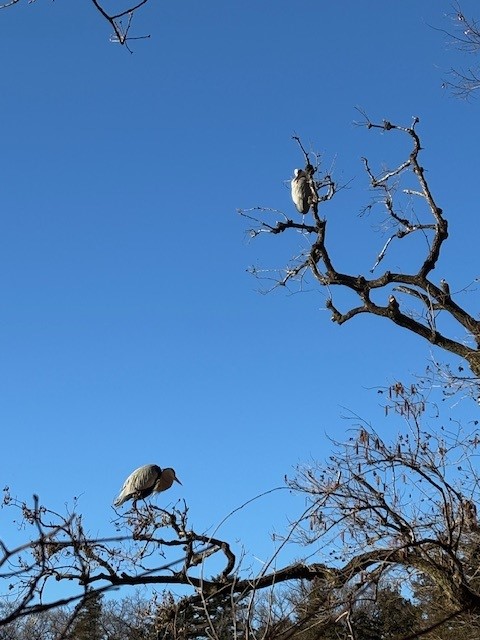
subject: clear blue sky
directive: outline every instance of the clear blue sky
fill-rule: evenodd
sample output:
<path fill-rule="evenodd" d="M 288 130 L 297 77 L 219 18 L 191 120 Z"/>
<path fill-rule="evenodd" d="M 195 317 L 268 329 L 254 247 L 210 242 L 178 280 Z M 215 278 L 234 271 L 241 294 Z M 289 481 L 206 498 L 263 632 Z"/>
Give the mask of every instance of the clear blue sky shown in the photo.
<path fill-rule="evenodd" d="M 38 493 L 46 506 L 60 511 L 77 495 L 90 531 L 110 532 L 111 503 L 129 471 L 147 462 L 174 467 L 183 484 L 156 499 L 162 506 L 181 497 L 189 502 L 192 524 L 199 532 L 216 526 L 228 512 L 261 492 L 280 485 L 297 463 L 329 456 L 329 436 L 342 439 L 350 424 L 341 418 L 350 410 L 373 422 L 382 433 L 396 432 L 396 421 L 384 423 L 374 388 L 423 371 L 430 353 L 429 346 L 380 320 L 360 318 L 340 328 L 329 321 L 324 292 L 258 294 L 259 283 L 245 272 L 248 265 L 281 266 L 298 250 L 297 244 L 266 236 L 249 243 L 236 208 L 264 205 L 294 214 L 285 183 L 303 160 L 290 137 L 295 132 L 321 152 L 326 164 L 335 163 L 335 178 L 352 184 L 326 210 L 334 249 L 354 273 L 372 264 L 385 238 L 372 234 L 373 220 L 357 218 L 369 195 L 360 160 L 364 154 L 391 161 L 397 147 L 391 138 L 353 126 L 358 104 L 375 120 L 388 119 L 407 125 L 418 114 L 425 148 L 423 161 L 436 196 L 450 222 L 450 236 L 439 271 L 457 289 L 477 276 L 478 103 L 455 100 L 441 86 L 447 69 L 471 63 L 448 45 L 448 37 L 431 27 L 449 28 L 450 1 L 328 2 L 299 0 L 151 2 L 135 19 L 136 33 L 153 37 L 132 44 L 134 55 L 109 42 L 110 27 L 88 2 L 38 2 L 0 11 L 0 111 L 1 115 L 0 228 L 0 368 L 1 482 L 22 499 Z M 250 553 L 264 560 L 270 553 L 269 532 L 281 530 L 303 507 L 303 500 L 281 492 L 243 510 L 224 525 L 218 534 L 244 543 Z M 479 14 L 476 1 L 461 2 L 466 14 Z"/>

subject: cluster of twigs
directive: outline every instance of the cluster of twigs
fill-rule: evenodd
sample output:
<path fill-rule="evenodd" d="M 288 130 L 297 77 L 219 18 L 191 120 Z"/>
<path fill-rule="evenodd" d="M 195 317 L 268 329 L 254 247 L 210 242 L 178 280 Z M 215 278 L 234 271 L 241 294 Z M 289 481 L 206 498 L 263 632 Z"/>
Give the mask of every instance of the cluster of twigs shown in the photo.
<path fill-rule="evenodd" d="M 480 25 L 478 21 L 473 18 L 469 18 L 462 10 L 460 2 L 455 2 L 453 6 L 454 10 L 453 15 L 451 15 L 451 23 L 453 28 L 449 30 L 440 29 L 443 33 L 447 35 L 449 44 L 458 50 L 466 54 L 470 57 L 480 54 Z M 452 67 L 443 86 L 448 89 L 457 97 L 465 99 L 469 99 L 475 96 L 480 86 L 480 68 L 478 64 L 470 64 L 464 68 Z"/>
<path fill-rule="evenodd" d="M 187 506 L 167 511 L 148 503 L 139 509 L 134 509 L 119 518 L 114 522 L 120 535 L 96 539 L 85 532 L 82 516 L 75 513 L 61 514 L 48 509 L 40 504 L 38 497 L 34 496 L 31 504 L 14 499 L 6 487 L 4 491 L 3 506 L 15 510 L 20 517 L 14 521 L 22 528 L 33 529 L 34 533 L 26 543 L 10 548 L 4 541 L 0 542 L 0 577 L 7 586 L 14 605 L 0 624 L 6 624 L 15 618 L 47 611 L 52 608 L 77 602 L 95 591 L 100 593 L 126 585 L 182 584 L 202 590 L 204 582 L 202 575 L 208 558 L 221 555 L 225 560 L 215 582 L 224 582 L 233 571 L 235 564 L 235 557 L 227 542 L 210 536 L 197 533 L 187 527 Z M 60 582 L 72 585 L 72 593 L 59 599 L 50 595 L 50 584 Z M 179 550 L 174 560 L 166 554 L 170 550 Z"/>

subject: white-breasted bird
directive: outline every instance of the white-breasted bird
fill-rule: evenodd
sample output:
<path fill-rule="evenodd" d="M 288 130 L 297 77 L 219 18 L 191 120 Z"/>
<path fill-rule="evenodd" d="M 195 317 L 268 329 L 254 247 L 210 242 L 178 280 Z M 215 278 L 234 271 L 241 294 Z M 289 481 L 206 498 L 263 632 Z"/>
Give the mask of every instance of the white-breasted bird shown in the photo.
<path fill-rule="evenodd" d="M 177 477 L 173 468 L 166 468 L 162 470 L 157 464 L 148 464 L 140 467 L 133 471 L 128 477 L 124 483 L 120 493 L 114 502 L 114 506 L 118 507 L 128 500 L 133 499 L 134 505 L 138 499 L 143 499 L 156 492 L 161 492 L 170 488 L 174 482 L 182 484 Z"/>
<path fill-rule="evenodd" d="M 294 170 L 294 177 L 291 181 L 291 193 L 292 199 L 299 213 L 305 214 L 309 211 L 310 205 L 309 201 L 310 191 L 310 186 L 309 186 L 307 173 L 303 170 L 298 168 Z"/>

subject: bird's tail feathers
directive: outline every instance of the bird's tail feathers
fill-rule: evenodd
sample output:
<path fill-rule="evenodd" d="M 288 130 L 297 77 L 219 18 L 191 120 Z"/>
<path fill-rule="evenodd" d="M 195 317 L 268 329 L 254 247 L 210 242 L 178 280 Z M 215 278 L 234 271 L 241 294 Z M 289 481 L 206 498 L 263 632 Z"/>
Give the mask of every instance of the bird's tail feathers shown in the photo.
<path fill-rule="evenodd" d="M 116 507 L 118 507 L 122 505 L 128 498 L 128 496 L 123 494 L 123 492 L 121 492 L 115 500 L 113 504 Z"/>

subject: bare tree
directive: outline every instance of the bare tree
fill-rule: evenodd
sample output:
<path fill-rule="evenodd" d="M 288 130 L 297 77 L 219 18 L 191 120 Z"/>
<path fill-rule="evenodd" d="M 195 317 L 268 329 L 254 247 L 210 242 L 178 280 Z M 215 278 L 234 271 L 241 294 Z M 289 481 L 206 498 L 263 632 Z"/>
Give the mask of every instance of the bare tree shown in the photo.
<path fill-rule="evenodd" d="M 443 623 L 468 619 L 471 627 L 478 630 L 480 615 L 480 582 L 477 569 L 480 543 L 477 509 L 480 474 L 474 465 L 480 438 L 459 430 L 432 432 L 421 426 L 426 403 L 416 389 L 397 384 L 389 390 L 387 410 L 405 418 L 407 427 L 391 444 L 363 423 L 346 442 L 335 442 L 335 450 L 327 464 L 299 468 L 297 476 L 287 481 L 287 486 L 309 499 L 306 509 L 285 534 L 285 543 L 297 540 L 301 559 L 278 569 L 272 561 L 257 575 L 244 574 L 229 542 L 194 530 L 189 524 L 187 505 L 167 511 L 148 504 L 117 519 L 117 535 L 99 539 L 86 532 L 82 516 L 75 511 L 61 514 L 44 507 L 36 495 L 31 502 L 16 499 L 6 489 L 3 506 L 20 514 L 27 541 L 13 548 L 0 540 L 0 576 L 8 586 L 9 606 L 1 610 L 0 627 L 72 604 L 55 639 L 66 637 L 88 598 L 119 587 L 142 585 L 160 586 L 183 585 L 190 593 L 180 600 L 167 596 L 149 616 L 159 638 L 224 637 L 286 640 L 318 624 L 341 624 L 346 636 L 355 637 L 354 615 L 360 599 L 375 591 L 382 580 L 392 575 L 413 590 L 419 578 L 443 595 L 440 614 L 434 622 L 420 620 L 411 637 L 420 637 Z M 477 383 L 480 376 L 480 322 L 458 302 L 447 281 L 435 277 L 435 270 L 448 233 L 448 222 L 432 191 L 420 159 L 422 149 L 416 117 L 410 126 L 373 122 L 364 115 L 363 125 L 369 130 L 403 137 L 411 147 L 405 157 L 391 168 L 376 171 L 366 157 L 362 162 L 374 197 L 363 213 L 381 208 L 387 239 L 373 260 L 369 274 L 346 273 L 338 265 L 329 243 L 325 216 L 340 188 L 335 180 L 295 138 L 303 154 L 310 212 L 295 219 L 267 210 L 240 212 L 254 223 L 250 235 L 301 233 L 308 245 L 276 278 L 274 286 L 300 285 L 309 276 L 328 291 L 327 305 L 333 321 L 341 325 L 363 313 L 380 316 L 467 362 Z M 95 0 L 91 4 L 113 27 L 115 41 L 128 47 L 133 16 L 148 0 L 110 14 Z M 425 252 L 419 257 L 405 252 L 403 271 L 380 270 L 393 244 L 418 236 L 425 240 Z M 281 584 L 307 585 L 316 592 L 315 607 L 287 607 Z M 342 310 L 336 291 L 343 289 L 355 295 L 356 303 Z M 66 586 L 61 599 L 49 587 L 53 582 Z M 258 620 L 260 595 L 265 614 Z M 457 339 L 459 326 L 465 333 L 465 339 Z"/>
<path fill-rule="evenodd" d="M 386 412 L 405 422 L 406 427 L 389 443 L 370 427 L 361 423 L 344 442 L 334 442 L 334 452 L 326 463 L 300 467 L 295 478 L 287 479 L 287 487 L 307 497 L 306 509 L 289 527 L 282 544 L 298 543 L 299 557 L 310 558 L 276 568 L 274 559 L 256 575 L 243 571 L 227 541 L 194 532 L 188 524 L 186 507 L 165 511 L 150 504 L 132 510 L 117 520 L 118 537 L 98 539 L 88 537 L 79 514 L 61 515 L 42 507 L 36 497 L 31 506 L 13 499 L 6 491 L 4 506 L 22 513 L 27 541 L 13 550 L 1 542 L 0 575 L 9 586 L 10 606 L 2 611 L 0 628 L 16 620 L 77 602 L 70 615 L 74 618 L 85 598 L 127 585 L 186 586 L 191 592 L 180 600 L 166 596 L 148 616 L 159 637 L 181 639 L 194 637 L 286 639 L 314 624 L 341 624 L 346 631 L 353 627 L 358 603 L 392 575 L 398 583 L 413 590 L 420 579 L 442 594 L 435 621 L 421 620 L 413 638 L 448 620 L 450 625 L 468 618 L 470 627 L 478 629 L 480 618 L 480 578 L 478 571 L 480 532 L 476 506 L 479 500 L 480 476 L 476 463 L 480 441 L 476 428 L 470 435 L 458 427 L 440 428 L 438 433 L 421 426 L 427 403 L 419 391 L 397 383 L 386 392 Z M 276 603 L 284 601 L 281 586 L 300 581 L 313 584 L 321 606 L 296 610 L 295 617 Z M 259 623 L 257 606 L 261 591 L 269 595 L 262 601 L 271 605 L 270 617 Z M 61 598 L 51 597 L 50 583 L 64 584 Z M 71 619 L 66 621 L 65 629 L 71 628 Z"/>
<path fill-rule="evenodd" d="M 404 420 L 406 426 L 390 444 L 372 428 L 360 421 L 346 442 L 334 442 L 334 451 L 327 463 L 300 467 L 297 476 L 288 483 L 292 488 L 309 496 L 311 509 L 304 521 L 301 539 L 304 544 L 314 545 L 328 553 L 333 570 L 330 579 L 319 583 L 322 589 L 329 588 L 330 613 L 342 611 L 351 615 L 365 593 L 371 593 L 388 575 L 405 590 L 414 593 L 418 579 L 426 580 L 435 599 L 435 615 L 432 620 L 418 621 L 418 627 L 398 637 L 416 638 L 448 622 L 461 628 L 467 620 L 473 639 L 480 631 L 480 575 L 478 571 L 478 557 L 480 550 L 480 529 L 476 506 L 479 500 L 480 476 L 477 462 L 480 439 L 477 428 L 467 434 L 457 425 L 431 430 L 421 424 L 427 407 L 423 394 L 415 387 L 406 388 L 398 382 L 387 390 L 386 411 Z"/>
<path fill-rule="evenodd" d="M 292 220 L 289 215 L 262 208 L 238 211 L 242 215 L 255 225 L 249 229 L 250 236 L 287 234 L 300 232 L 308 248 L 302 251 L 283 269 L 274 274 L 268 273 L 268 278 L 274 280 L 273 286 L 301 286 L 310 273 L 316 283 L 328 291 L 326 307 L 331 311 L 331 320 L 341 325 L 362 314 L 370 314 L 384 318 L 398 326 L 419 336 L 438 347 L 465 360 L 473 373 L 475 382 L 480 378 L 480 321 L 456 300 L 456 296 L 445 279 L 435 278 L 435 271 L 443 246 L 448 237 L 448 221 L 428 182 L 421 158 L 422 145 L 417 129 L 419 121 L 416 117 L 410 126 L 400 126 L 385 120 L 380 123 L 374 123 L 364 114 L 361 124 L 369 130 L 405 137 L 411 144 L 407 156 L 391 168 L 375 171 L 367 158 L 361 159 L 373 194 L 373 200 L 361 210 L 363 214 L 381 209 L 383 231 L 388 235 L 368 273 L 347 273 L 336 263 L 335 250 L 328 241 L 327 217 L 339 187 L 329 173 L 322 173 L 320 166 L 313 166 L 312 154 L 306 152 L 299 139 L 295 137 L 303 153 L 310 186 L 310 213 Z M 376 275 L 393 243 L 405 242 L 413 236 L 419 236 L 424 242 L 424 254 L 418 255 L 404 247 L 402 271 L 386 269 Z M 336 302 L 334 289 L 351 291 L 359 302 L 343 310 Z M 265 279 L 265 271 L 253 267 L 252 274 Z M 461 338 L 457 338 L 459 328 L 465 333 Z M 461 385 L 465 380 L 460 376 L 456 381 Z"/>

